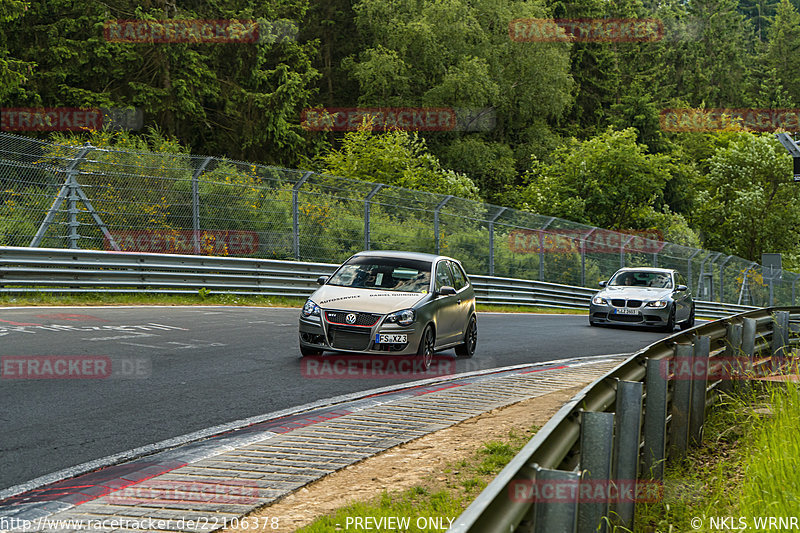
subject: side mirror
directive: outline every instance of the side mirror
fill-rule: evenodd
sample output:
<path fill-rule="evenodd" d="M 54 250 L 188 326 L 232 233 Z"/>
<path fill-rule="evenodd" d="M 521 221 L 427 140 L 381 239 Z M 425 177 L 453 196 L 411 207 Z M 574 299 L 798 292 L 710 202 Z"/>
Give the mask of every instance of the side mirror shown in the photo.
<path fill-rule="evenodd" d="M 456 294 L 456 291 L 454 287 L 450 286 L 442 286 L 438 292 L 439 295 L 444 296 L 452 295 Z"/>
<path fill-rule="evenodd" d="M 323 276 L 325 275 L 318 277 L 317 280 L 316 280 L 319 285 L 324 285 L 327 281 L 329 278 L 329 276 Z"/>
<path fill-rule="evenodd" d="M 608 281 L 600 281 L 599 284 L 599 286 L 604 288 L 605 286 L 606 288 L 607 282 Z"/>
<path fill-rule="evenodd" d="M 674 290 L 677 292 L 687 291 L 688 289 L 689 288 L 685 285 L 677 285 L 676 289 Z"/>

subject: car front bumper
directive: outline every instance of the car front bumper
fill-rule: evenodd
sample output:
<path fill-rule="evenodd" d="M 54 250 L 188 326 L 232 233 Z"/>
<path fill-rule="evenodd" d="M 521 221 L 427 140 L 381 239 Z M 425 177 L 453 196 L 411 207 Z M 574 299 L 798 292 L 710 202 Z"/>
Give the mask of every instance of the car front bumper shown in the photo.
<path fill-rule="evenodd" d="M 408 326 L 402 326 L 392 323 L 384 323 L 384 316 L 372 327 L 354 326 L 349 326 L 338 324 L 332 324 L 316 315 L 309 317 L 301 317 L 299 321 L 299 341 L 301 346 L 317 350 L 367 354 L 392 355 L 411 355 L 416 354 L 422 337 L 422 327 L 417 321 Z M 407 343 L 378 344 L 375 339 L 378 334 L 405 334 L 407 338 Z"/>
<path fill-rule="evenodd" d="M 672 309 L 672 304 L 660 309 L 656 308 L 648 308 L 643 306 L 639 308 L 622 308 L 611 305 L 599 305 L 592 303 L 589 309 L 589 319 L 591 323 L 599 324 L 629 325 L 634 326 L 657 327 L 664 326 L 668 323 L 670 314 Z M 635 314 L 620 313 L 620 309 L 635 311 Z"/>

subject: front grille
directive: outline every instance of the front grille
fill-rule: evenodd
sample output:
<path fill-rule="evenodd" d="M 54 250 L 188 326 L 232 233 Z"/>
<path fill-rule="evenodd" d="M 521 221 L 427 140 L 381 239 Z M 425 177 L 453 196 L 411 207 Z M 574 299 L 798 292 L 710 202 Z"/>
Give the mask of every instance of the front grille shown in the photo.
<path fill-rule="evenodd" d="M 607 316 L 609 320 L 621 322 L 627 322 L 631 323 L 636 322 L 641 322 L 643 317 L 640 315 L 635 315 L 615 314 L 611 313 Z"/>
<path fill-rule="evenodd" d="M 637 308 L 641 307 L 643 302 L 640 300 L 634 300 L 616 299 L 612 299 L 611 302 L 614 307 L 622 307 Z"/>
<path fill-rule="evenodd" d="M 331 347 L 335 348 L 347 350 L 364 351 L 368 349 L 371 338 L 369 332 L 359 331 L 352 331 L 352 329 L 348 329 L 337 327 L 330 327 L 328 330 L 328 335 Z"/>
<path fill-rule="evenodd" d="M 380 319 L 381 315 L 366 313 L 361 313 L 342 311 L 326 311 L 325 313 L 326 319 L 329 323 L 367 327 L 373 326 Z M 348 322 L 347 319 L 348 315 L 355 315 L 355 322 Z"/>

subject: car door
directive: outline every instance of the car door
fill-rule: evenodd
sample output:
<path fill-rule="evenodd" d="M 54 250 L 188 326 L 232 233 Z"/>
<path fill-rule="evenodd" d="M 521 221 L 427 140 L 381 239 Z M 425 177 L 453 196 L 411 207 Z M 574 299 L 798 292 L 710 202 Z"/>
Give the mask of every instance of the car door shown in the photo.
<path fill-rule="evenodd" d="M 472 299 L 468 293 L 468 282 L 465 274 L 459 265 L 454 261 L 449 261 L 450 266 L 453 278 L 454 287 L 457 292 L 456 303 L 458 307 L 457 316 L 455 319 L 455 338 L 462 339 L 471 311 L 473 303 Z"/>
<path fill-rule="evenodd" d="M 459 316 L 458 299 L 458 294 L 443 295 L 439 293 L 444 286 L 453 287 L 453 280 L 451 271 L 447 260 L 440 260 L 435 266 L 434 282 L 435 300 L 433 301 L 435 312 L 435 320 L 437 329 L 436 342 L 437 346 L 445 345 L 453 342 L 456 338 L 459 326 L 456 323 Z"/>
<path fill-rule="evenodd" d="M 676 322 L 681 322 L 687 320 L 691 312 L 691 295 L 686 280 L 681 273 L 677 272 L 674 277 L 674 286 L 676 289 L 678 285 L 683 285 L 687 286 L 687 290 L 683 291 L 673 291 L 673 298 L 676 303 Z"/>

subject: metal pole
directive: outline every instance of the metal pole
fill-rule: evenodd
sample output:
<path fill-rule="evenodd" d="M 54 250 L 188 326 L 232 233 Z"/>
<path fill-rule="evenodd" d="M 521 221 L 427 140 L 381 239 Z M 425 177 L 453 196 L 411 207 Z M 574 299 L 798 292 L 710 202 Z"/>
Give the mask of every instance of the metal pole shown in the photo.
<path fill-rule="evenodd" d="M 734 256 L 728 256 L 720 265 L 719 269 L 720 273 L 719 292 L 719 302 L 722 303 L 724 302 L 724 265 Z"/>
<path fill-rule="evenodd" d="M 625 248 L 630 242 L 635 237 L 632 235 L 621 245 L 620 252 L 620 268 L 624 268 L 625 266 Z"/>
<path fill-rule="evenodd" d="M 199 188 L 199 177 L 205 170 L 207 166 L 213 159 L 213 157 L 207 157 L 193 174 L 191 183 L 192 199 L 193 236 L 193 248 L 195 254 L 200 254 L 200 243 L 199 239 L 200 227 L 200 211 Z"/>
<path fill-rule="evenodd" d="M 293 251 L 295 260 L 300 260 L 299 227 L 298 193 L 299 189 L 314 172 L 307 171 L 293 187 L 292 194 L 292 212 L 293 220 L 292 218 L 293 225 L 292 229 L 293 233 Z"/>
<path fill-rule="evenodd" d="M 370 250 L 371 246 L 370 222 L 371 202 L 372 198 L 376 195 L 383 186 L 383 184 L 377 184 L 365 198 L 364 230 L 364 250 Z"/>
<path fill-rule="evenodd" d="M 669 456 L 670 460 L 682 459 L 686 454 L 688 443 L 692 387 L 691 376 L 693 364 L 693 357 L 694 349 L 692 345 L 686 344 L 679 344 L 674 347 L 673 370 L 674 389 L 671 413 L 672 415 L 670 427 L 670 445 Z"/>
<path fill-rule="evenodd" d="M 575 531 L 577 520 L 577 501 L 565 501 L 554 495 L 549 498 L 555 501 L 537 502 L 535 506 L 534 533 L 552 533 L 556 532 L 571 533 Z M 534 483 L 536 483 L 540 494 L 553 493 L 558 489 L 560 493 L 577 494 L 580 475 L 576 472 L 544 469 L 535 464 L 536 471 Z"/>
<path fill-rule="evenodd" d="M 692 291 L 691 281 L 692 283 L 692 260 L 696 255 L 700 253 L 701 249 L 696 249 L 694 253 L 688 258 L 687 263 L 687 281 L 689 284 L 689 290 Z"/>
<path fill-rule="evenodd" d="M 545 223 L 543 227 L 539 228 L 539 281 L 545 281 L 544 276 L 544 238 L 543 233 L 555 219 L 555 217 L 550 217 L 550 219 Z"/>
<path fill-rule="evenodd" d="M 695 339 L 692 369 L 692 382 L 691 409 L 689 419 L 689 440 L 692 445 L 698 446 L 702 443 L 703 428 L 705 420 L 706 394 L 710 348 L 710 337 L 706 336 L 702 336 Z"/>
<path fill-rule="evenodd" d="M 494 224 L 497 219 L 508 209 L 503 206 L 496 214 L 492 216 L 488 222 L 489 236 L 489 275 L 494 277 Z"/>
<path fill-rule="evenodd" d="M 658 360 L 648 358 L 646 366 L 646 398 L 644 422 L 644 443 L 642 467 L 644 475 L 652 479 L 659 480 L 663 478 L 665 456 L 668 389 L 668 366 L 669 360 L 665 359 Z"/>
<path fill-rule="evenodd" d="M 586 239 L 592 235 L 592 233 L 598 228 L 592 228 L 588 233 L 584 234 L 581 238 L 580 250 L 581 256 L 581 286 L 586 286 L 585 271 L 585 247 Z"/>
<path fill-rule="evenodd" d="M 47 230 L 53 221 L 64 200 L 69 196 L 71 205 L 74 200 L 74 174 L 78 172 L 76 169 L 78 165 L 84 158 L 88 152 L 95 148 L 87 143 L 69 165 L 65 170 L 66 174 L 66 179 L 44 219 L 32 240 L 30 246 L 35 247 L 39 246 Z M 72 241 L 69 246 L 72 247 Z M 74 222 L 70 219 L 71 224 Z"/>
<path fill-rule="evenodd" d="M 438 254 L 440 253 L 440 243 L 439 220 L 439 214 L 441 209 L 454 195 L 448 195 L 436 206 L 434 213 L 434 223 L 435 245 L 435 253 Z"/>

